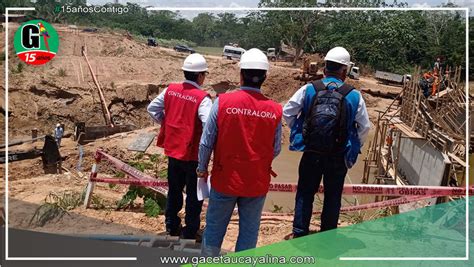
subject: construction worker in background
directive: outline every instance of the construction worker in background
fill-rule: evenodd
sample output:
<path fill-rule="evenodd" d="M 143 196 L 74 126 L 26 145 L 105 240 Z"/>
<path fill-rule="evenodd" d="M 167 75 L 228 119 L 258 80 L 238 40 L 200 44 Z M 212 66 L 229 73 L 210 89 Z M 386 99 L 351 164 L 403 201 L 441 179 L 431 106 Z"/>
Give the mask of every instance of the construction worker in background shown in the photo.
<path fill-rule="evenodd" d="M 419 84 L 423 91 L 423 95 L 428 98 L 431 94 L 434 81 L 434 77 L 430 70 L 429 72 L 425 72 L 419 82 Z M 431 87 L 431 91 L 430 89 Z"/>
<path fill-rule="evenodd" d="M 60 123 L 57 123 L 56 128 L 54 130 L 54 134 L 55 140 L 59 148 L 61 144 L 61 140 L 63 136 L 64 132 L 64 131 Z"/>
<path fill-rule="evenodd" d="M 202 254 L 208 256 L 218 256 L 232 214 L 237 204 L 239 214 L 239 233 L 236 245 L 235 251 L 240 251 L 256 247 L 260 223 L 261 214 L 270 183 L 271 167 L 272 160 L 281 152 L 281 126 L 282 106 L 262 95 L 260 88 L 265 80 L 269 65 L 266 55 L 258 49 L 252 48 L 243 54 L 240 61 L 240 90 L 219 95 L 213 105 L 200 142 L 199 156 L 198 177 L 205 180 L 208 176 L 208 165 L 211 154 L 214 149 L 214 157 L 211 175 L 211 189 L 202 246 Z"/>
<path fill-rule="evenodd" d="M 431 95 L 434 96 L 438 91 L 439 83 L 440 85 L 439 69 L 438 69 L 433 72 L 433 80 L 434 78 L 432 85 L 432 90 Z"/>
<path fill-rule="evenodd" d="M 196 193 L 197 187 L 197 177 L 196 172 L 198 156 L 199 142 L 204 124 L 207 120 L 212 104 L 211 98 L 201 87 L 207 74 L 208 66 L 204 57 L 197 52 L 188 56 L 183 63 L 182 69 L 184 73 L 185 81 L 181 83 L 172 83 L 151 102 L 147 109 L 152 118 L 161 125 L 157 145 L 164 148 L 164 152 L 168 157 L 168 177 L 169 189 L 165 214 L 165 223 L 168 234 L 172 236 L 181 236 L 186 239 L 195 239 L 200 226 L 200 215 L 202 208 L 202 201 L 198 201 Z M 181 230 L 181 220 L 178 214 L 183 205 L 183 190 L 186 186 L 185 227 Z"/>
<path fill-rule="evenodd" d="M 321 231 L 337 228 L 344 182 L 347 171 L 355 164 L 358 155 L 370 129 L 370 123 L 364 100 L 360 92 L 344 82 L 350 62 L 350 54 L 344 47 L 335 47 L 326 54 L 325 61 L 324 78 L 305 85 L 297 91 L 283 108 L 283 116 L 291 129 L 290 138 L 290 150 L 302 151 L 304 152 L 299 165 L 299 177 L 295 202 L 295 212 L 293 226 L 293 238 L 308 235 L 313 206 L 314 196 L 318 190 L 322 177 L 324 188 L 324 203 L 321 218 Z"/>
<path fill-rule="evenodd" d="M 441 58 L 440 60 L 439 56 L 434 64 L 433 68 L 433 72 L 436 74 L 439 74 L 440 68 L 441 70 Z"/>
<path fill-rule="evenodd" d="M 450 77 L 450 73 L 449 69 L 446 69 L 443 76 L 441 77 L 440 86 L 440 91 L 442 91 L 448 88 L 449 86 Z"/>
<path fill-rule="evenodd" d="M 439 88 L 441 72 L 441 59 L 438 57 L 433 67 L 433 75 L 434 81 L 432 84 L 432 88 L 431 95 L 434 96 L 438 92 Z"/>

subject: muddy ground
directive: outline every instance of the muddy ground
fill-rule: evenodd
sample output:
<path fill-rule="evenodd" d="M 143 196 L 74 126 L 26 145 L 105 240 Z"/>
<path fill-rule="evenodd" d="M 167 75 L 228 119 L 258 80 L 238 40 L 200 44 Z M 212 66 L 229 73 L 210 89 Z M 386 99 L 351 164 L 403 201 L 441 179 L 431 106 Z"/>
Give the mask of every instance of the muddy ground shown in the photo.
<path fill-rule="evenodd" d="M 98 185 L 95 193 L 105 206 L 100 209 L 85 209 L 79 206 L 60 220 L 51 222 L 42 227 L 30 225 L 29 221 L 36 208 L 50 192 L 62 193 L 66 190 L 80 192 L 84 189 L 96 149 L 100 148 L 124 161 L 132 160 L 137 154 L 127 150 L 128 145 L 141 132 L 156 132 L 158 128 L 152 121 L 145 110 L 148 103 L 172 81 L 182 81 L 181 63 L 187 55 L 166 48 L 148 47 L 143 43 L 127 39 L 124 35 L 112 32 L 84 33 L 72 33 L 65 26 L 55 25 L 60 35 L 59 51 L 53 61 L 44 66 L 23 66 L 10 49 L 9 104 L 9 141 L 30 139 L 32 128 L 38 128 L 39 135 L 52 133 L 55 123 L 64 123 L 66 136 L 63 140 L 61 149 L 63 174 L 48 174 L 43 170 L 40 158 L 15 162 L 9 164 L 10 198 L 10 227 L 46 232 L 63 233 L 156 234 L 164 234 L 163 215 L 156 218 L 146 217 L 140 205 L 133 210 L 116 211 L 116 203 L 126 191 L 125 185 L 111 188 L 107 185 Z M 84 145 L 84 158 L 81 165 L 81 172 L 77 170 L 79 155 L 77 147 L 71 136 L 75 122 L 81 121 L 89 125 L 104 125 L 99 97 L 84 59 L 81 55 L 81 47 L 85 45 L 90 63 L 104 91 L 108 106 L 115 120 L 121 123 L 135 125 L 138 131 L 119 134 Z M 302 84 L 293 78 L 300 70 L 285 63 L 272 63 L 268 78 L 263 87 L 263 93 L 283 105 Z M 210 68 L 204 87 L 212 96 L 237 88 L 239 81 L 237 62 L 206 55 Z M 259 246 L 278 242 L 291 232 L 291 216 L 263 220 L 260 230 Z M 361 89 L 371 89 L 394 92 L 399 92 L 402 88 L 380 85 L 372 77 L 362 77 L 359 81 L 351 80 L 347 81 Z M 376 120 L 376 110 L 383 110 L 390 104 L 391 100 L 364 95 L 372 122 Z M 223 248 L 233 250 L 238 231 L 237 218 L 233 218 Z M 18 149 L 41 148 L 44 143 L 36 142 L 10 148 Z M 162 152 L 152 144 L 146 154 L 158 154 Z M 312 224 L 312 230 L 318 230 L 319 221 L 316 217 Z M 285 128 L 283 142 L 287 143 L 289 129 Z M 3 81 L 0 86 L 0 99 L 4 99 Z M 0 41 L 3 50 L 4 34 L 0 34 Z M 113 171 L 106 168 L 103 172 L 113 175 Z M 12 37 L 15 30 L 10 30 Z M 5 139 L 2 131 L 1 140 Z M 4 191 L 3 184 L 0 190 Z"/>

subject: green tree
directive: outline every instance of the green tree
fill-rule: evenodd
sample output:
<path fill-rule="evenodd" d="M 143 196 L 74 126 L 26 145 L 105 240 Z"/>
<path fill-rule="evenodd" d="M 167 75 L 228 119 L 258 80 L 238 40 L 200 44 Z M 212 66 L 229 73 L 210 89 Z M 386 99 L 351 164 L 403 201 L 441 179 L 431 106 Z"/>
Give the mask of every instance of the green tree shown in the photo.
<path fill-rule="evenodd" d="M 5 8 L 8 7 L 25 7 L 32 6 L 32 5 L 31 1 L 27 0 L 4 0 L 0 1 L 0 13 L 3 14 L 5 13 Z"/>
<path fill-rule="evenodd" d="M 216 21 L 216 17 L 211 13 L 200 13 L 194 18 L 192 22 L 194 28 L 195 36 L 193 40 L 197 43 L 208 46 L 214 45 L 216 41 L 215 29 Z"/>
<path fill-rule="evenodd" d="M 275 30 L 281 34 L 281 40 L 287 44 L 295 48 L 295 55 L 293 62 L 294 67 L 304 51 L 303 50 L 310 38 L 310 32 L 314 33 L 314 29 L 317 23 L 322 17 L 322 13 L 318 11 L 305 11 L 301 10 L 299 11 L 287 11 L 283 12 L 279 11 L 266 11 L 266 19 L 270 21 L 275 26 Z M 321 5 L 315 1 L 285 0 L 274 1 L 272 0 L 261 0 L 259 5 L 262 7 L 292 7 L 296 6 L 301 7 L 312 7 Z"/>

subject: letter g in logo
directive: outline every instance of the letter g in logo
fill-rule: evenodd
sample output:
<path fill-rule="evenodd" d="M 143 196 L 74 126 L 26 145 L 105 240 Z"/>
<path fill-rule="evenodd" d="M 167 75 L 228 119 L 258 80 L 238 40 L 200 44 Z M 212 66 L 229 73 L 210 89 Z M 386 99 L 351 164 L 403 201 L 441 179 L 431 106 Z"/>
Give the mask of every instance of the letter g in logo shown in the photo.
<path fill-rule="evenodd" d="M 21 38 L 22 36 L 21 42 L 23 47 L 27 49 L 39 49 L 40 47 L 40 31 L 38 25 L 28 24 L 23 27 L 21 31 Z"/>

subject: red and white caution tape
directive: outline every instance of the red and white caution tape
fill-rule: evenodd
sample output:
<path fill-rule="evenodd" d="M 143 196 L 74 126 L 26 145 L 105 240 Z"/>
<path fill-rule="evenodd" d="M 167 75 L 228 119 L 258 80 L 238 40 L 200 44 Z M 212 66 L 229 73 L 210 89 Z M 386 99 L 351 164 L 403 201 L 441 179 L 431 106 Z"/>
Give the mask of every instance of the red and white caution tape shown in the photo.
<path fill-rule="evenodd" d="M 343 212 L 351 212 L 365 210 L 395 206 L 423 200 L 432 198 L 438 196 L 403 196 L 403 197 L 372 203 L 363 204 L 354 206 L 342 207 L 340 211 Z M 293 216 L 295 213 L 283 213 L 263 212 L 261 216 Z M 313 211 L 313 215 L 322 213 L 322 211 Z"/>
<path fill-rule="evenodd" d="M 341 212 L 346 212 L 394 206 L 439 196 L 466 196 L 466 188 L 441 186 L 408 186 L 386 185 L 352 184 L 345 184 L 343 190 L 343 195 L 373 195 L 396 196 L 402 196 L 400 198 L 348 207 L 341 208 Z M 100 150 L 96 152 L 96 164 L 93 165 L 90 177 L 90 182 L 98 182 L 149 187 L 167 196 L 168 190 L 168 182 L 157 180 L 153 177 L 144 173 L 112 156 Z M 103 158 L 115 166 L 115 168 L 127 174 L 129 179 L 101 178 L 97 178 L 98 169 L 97 165 Z M 270 183 L 269 192 L 297 192 L 297 184 L 291 183 Z M 293 215 L 293 213 L 274 213 L 264 212 L 261 216 L 284 216 Z M 323 193 L 325 188 L 321 185 L 317 193 Z M 468 193 L 474 195 L 474 187 L 470 187 Z M 319 210 L 312 213 L 315 214 L 321 213 Z"/>
<path fill-rule="evenodd" d="M 410 195 L 415 196 L 428 196 L 432 195 L 441 196 L 466 196 L 466 189 L 461 187 L 433 186 L 415 186 L 409 185 L 405 186 L 389 185 L 358 184 L 357 184 L 344 184 L 343 195 L 374 195 L 397 196 L 406 196 Z M 289 183 L 271 183 L 269 190 L 271 192 L 296 192 L 297 188 L 297 184 Z M 469 187 L 469 195 L 474 194 L 474 187 Z M 317 193 L 323 193 L 325 188 L 321 185 Z"/>
<path fill-rule="evenodd" d="M 96 182 L 107 183 L 112 184 L 116 184 L 131 185 L 135 186 L 156 187 L 163 187 L 168 186 L 168 182 L 164 181 L 156 180 L 146 180 L 130 179 L 126 179 L 106 178 L 92 178 L 91 181 Z"/>
<path fill-rule="evenodd" d="M 96 161 L 98 164 L 103 158 L 115 166 L 115 168 L 123 172 L 128 175 L 130 181 L 135 181 L 135 185 L 140 186 L 145 186 L 150 188 L 159 192 L 165 196 L 167 196 L 168 192 L 168 187 L 166 182 L 161 185 L 143 185 L 142 182 L 146 184 L 152 182 L 150 181 L 155 181 L 160 182 L 153 177 L 144 173 L 112 156 L 106 153 L 101 150 L 97 150 L 95 155 Z M 91 176 L 90 180 L 98 182 L 96 176 L 94 177 Z M 119 180 L 125 180 L 124 178 Z M 97 170 L 96 173 L 97 176 Z"/>
<path fill-rule="evenodd" d="M 374 195 L 397 196 L 462 196 L 466 194 L 465 188 L 459 188 L 436 186 L 406 186 L 384 185 L 349 184 L 344 185 L 343 194 L 348 195 Z M 134 179 L 99 178 L 95 177 L 91 177 L 91 181 L 96 182 L 100 182 L 114 184 L 119 184 L 152 187 L 167 187 L 169 182 L 154 179 L 144 178 L 143 177 Z M 294 184 L 276 184 L 271 184 L 270 192 L 296 192 L 292 191 L 298 187 Z M 323 193 L 324 189 L 322 185 L 317 193 Z M 469 188 L 469 194 L 473 194 L 474 188 Z M 292 190 L 286 190 L 290 187 Z"/>

